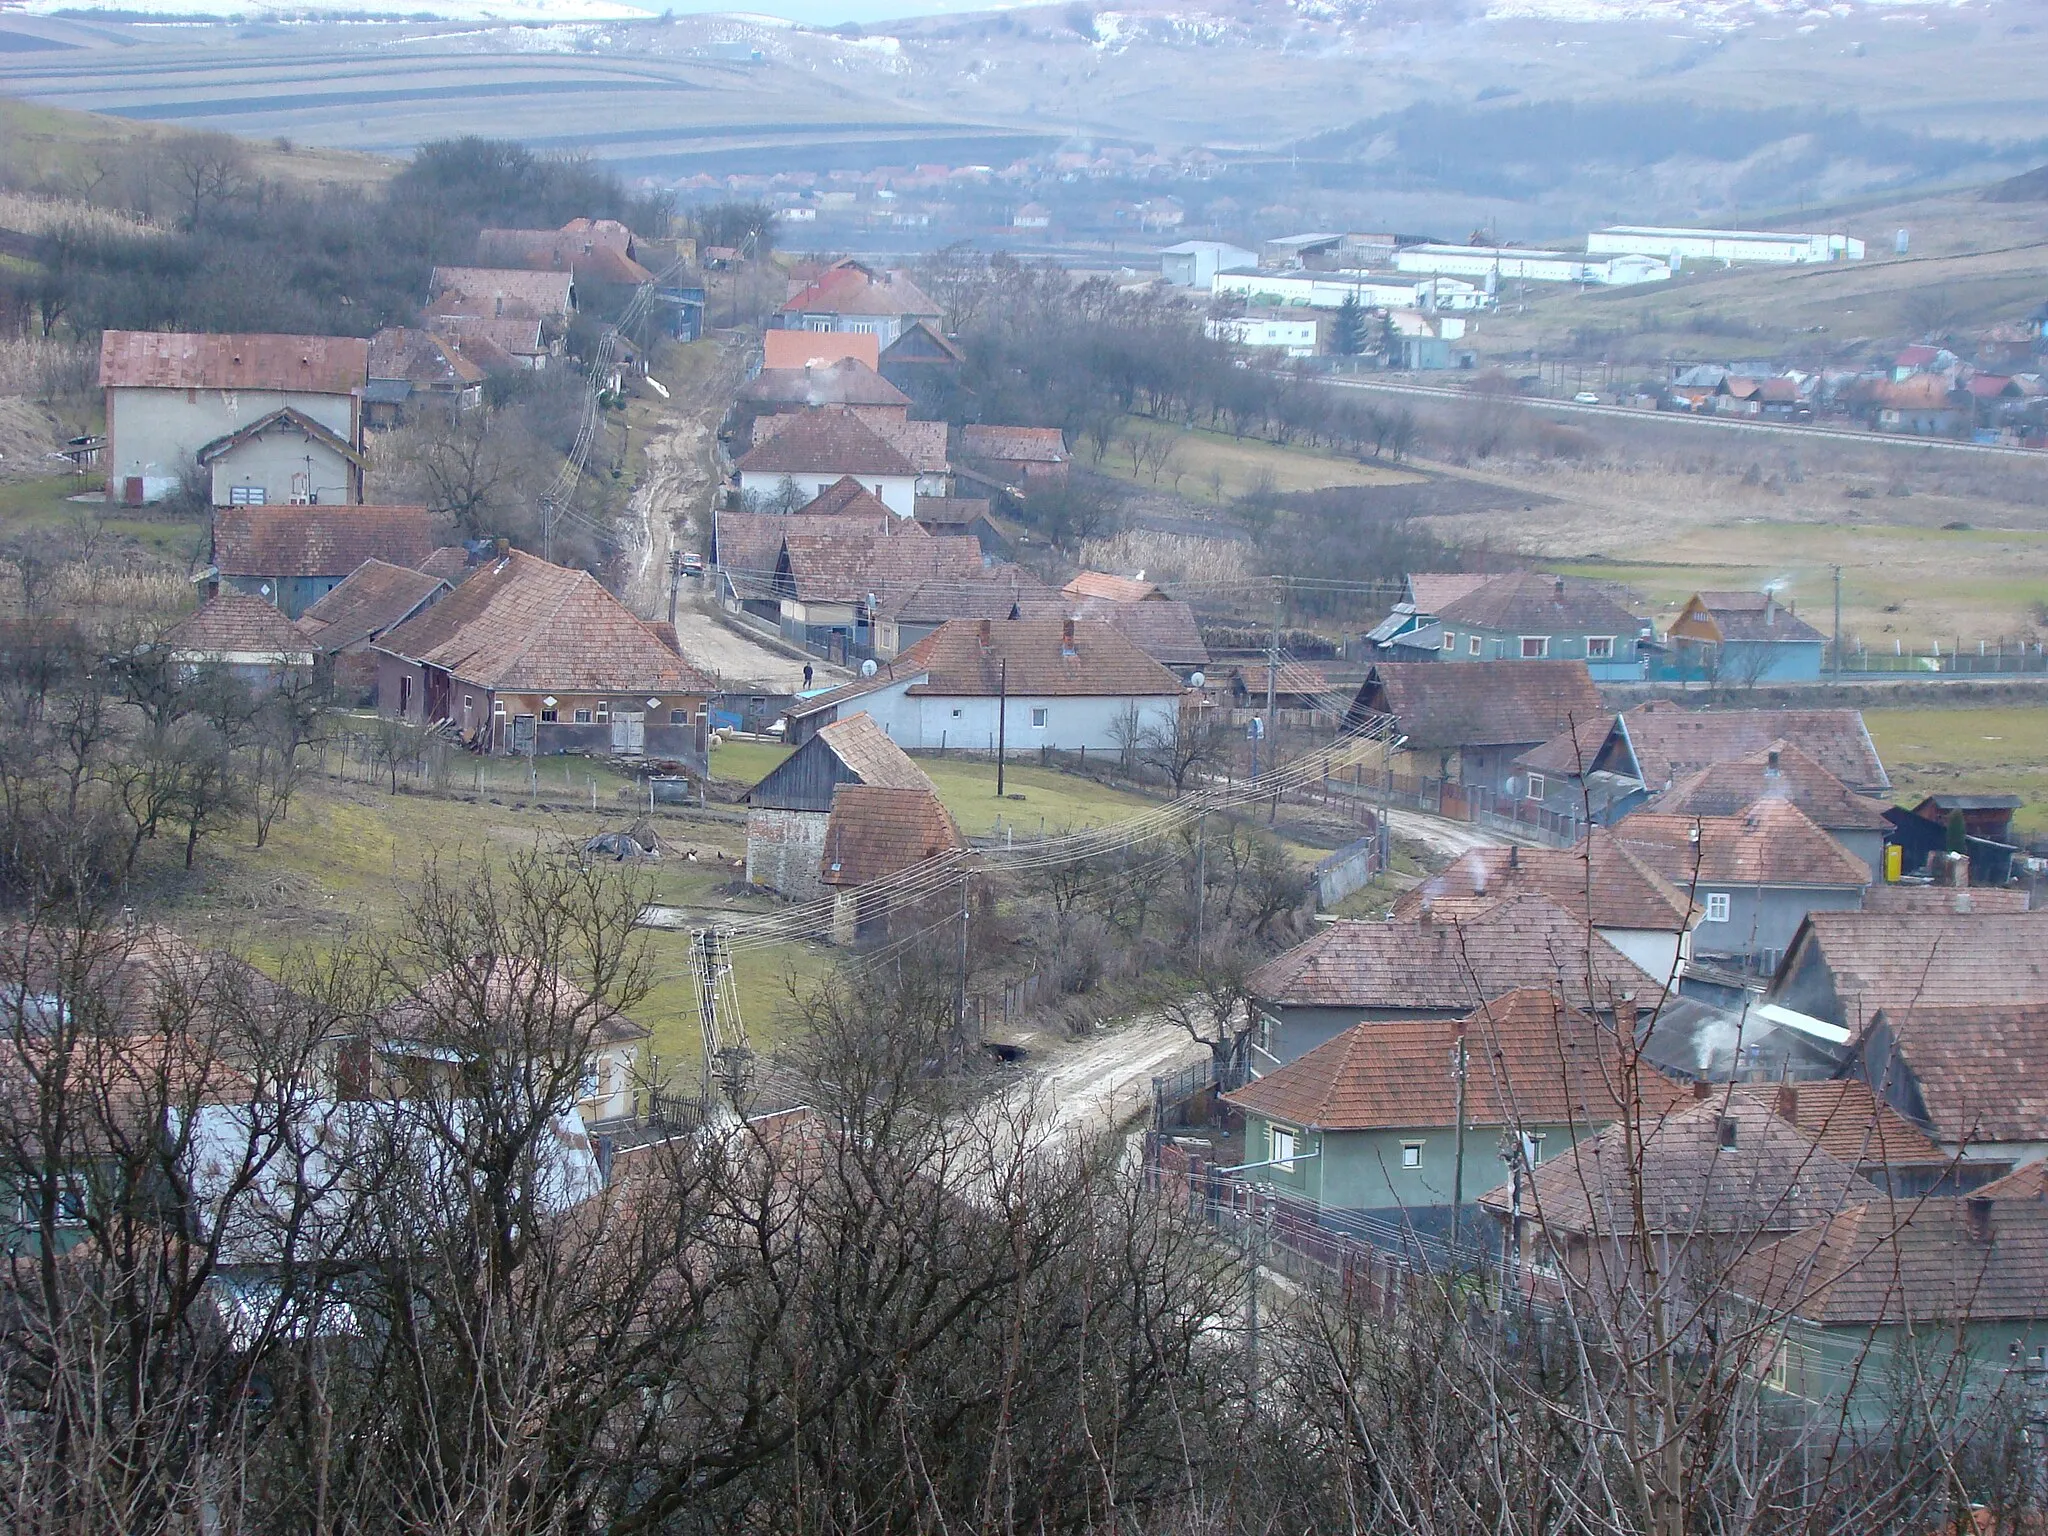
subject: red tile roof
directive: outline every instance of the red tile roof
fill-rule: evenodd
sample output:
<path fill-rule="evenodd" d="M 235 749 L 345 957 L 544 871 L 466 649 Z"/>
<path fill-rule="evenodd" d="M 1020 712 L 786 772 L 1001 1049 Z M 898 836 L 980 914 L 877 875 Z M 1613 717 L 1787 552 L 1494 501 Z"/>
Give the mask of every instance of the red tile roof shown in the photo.
<path fill-rule="evenodd" d="M 961 452 L 967 457 L 1005 462 L 1059 464 L 1067 462 L 1068 454 L 1063 433 L 1060 429 L 969 424 L 961 429 Z"/>
<path fill-rule="evenodd" d="M 213 598 L 162 633 L 160 643 L 179 654 L 231 660 L 261 658 L 283 664 L 311 664 L 316 647 L 304 631 L 267 600 L 228 591 Z"/>
<path fill-rule="evenodd" d="M 226 576 L 299 577 L 342 577 L 372 559 L 415 569 L 434 552 L 433 518 L 425 507 L 350 505 L 295 506 L 217 506 L 212 519 L 212 562 Z"/>
<path fill-rule="evenodd" d="M 514 318 L 540 320 L 559 320 L 567 317 L 574 280 L 569 273 L 437 265 L 430 279 L 430 307 L 436 315 L 468 313 L 484 318 Z"/>
<path fill-rule="evenodd" d="M 1177 670 L 1208 665 L 1210 657 L 1192 607 L 1179 600 L 1157 600 L 1128 603 L 1086 597 L 1069 603 L 1069 610 L 1075 618 L 1098 620 L 1113 625 L 1156 661 Z"/>
<path fill-rule="evenodd" d="M 825 365 L 794 368 L 765 368 L 741 388 L 738 398 L 750 404 L 802 406 L 847 405 L 908 408 L 910 398 L 864 362 L 854 359 L 841 359 Z"/>
<path fill-rule="evenodd" d="M 1817 824 L 1830 831 L 1884 831 L 1889 828 L 1880 802 L 1852 790 L 1807 753 L 1783 739 L 1741 760 L 1710 765 L 1679 779 L 1643 807 L 1645 811 L 1684 815 L 1717 816 L 1737 814 L 1758 801 L 1778 797 L 1796 806 Z"/>
<path fill-rule="evenodd" d="M 1522 1212 L 1551 1230 L 1629 1241 L 1638 1233 L 1637 1207 L 1648 1233 L 1729 1234 L 1737 1239 L 1799 1230 L 1825 1220 L 1849 1204 L 1875 1200 L 1878 1192 L 1851 1167 L 1784 1118 L 1763 1095 L 1717 1087 L 1707 1099 L 1674 1114 L 1643 1114 L 1633 1143 L 1619 1124 L 1543 1162 L 1523 1181 Z M 1480 1197 L 1483 1204 L 1503 1215 L 1510 1207 L 1512 1190 L 1504 1185 Z"/>
<path fill-rule="evenodd" d="M 1695 816 L 1637 812 L 1611 829 L 1614 837 L 1679 890 L 1710 886 L 1829 888 L 1867 886 L 1873 877 L 1868 862 L 1852 854 L 1788 800 L 1765 799 L 1732 816 Z"/>
<path fill-rule="evenodd" d="M 966 540 L 934 538 L 908 520 L 893 519 L 881 530 L 835 527 L 842 519 L 791 517 L 785 533 L 776 569 L 777 590 L 805 602 L 863 602 L 871 594 L 877 598 L 877 612 L 890 613 L 901 593 L 933 581 L 982 587 L 987 580 L 977 546 Z"/>
<path fill-rule="evenodd" d="M 450 585 L 439 576 L 367 558 L 357 569 L 302 613 L 298 624 L 325 651 L 334 653 L 383 633 L 405 620 Z"/>
<path fill-rule="evenodd" d="M 1416 747 L 1437 749 L 1540 743 L 1575 723 L 1603 715 L 1599 693 L 1582 661 L 1501 661 L 1376 663 L 1360 690 L 1358 704 L 1368 711 L 1395 715 L 1399 729 Z"/>
<path fill-rule="evenodd" d="M 433 607 L 380 638 L 376 649 L 440 668 L 467 683 L 497 691 L 598 693 L 701 694 L 711 691 L 712 680 L 678 656 L 587 572 L 560 567 L 515 550 L 477 571 Z"/>
<path fill-rule="evenodd" d="M 1373 1020 L 1362 1023 L 1225 1097 L 1238 1110 L 1332 1132 L 1450 1125 L 1456 1110 L 1456 1085 L 1447 1065 L 1460 1035 L 1467 1050 L 1466 1121 L 1471 1128 L 1573 1124 L 1595 1128 L 1615 1120 L 1629 1098 L 1621 1043 L 1612 1028 L 1567 1005 L 1548 988 L 1530 986 L 1494 998 L 1462 1019 Z M 1638 1076 L 1635 1092 L 1645 1112 L 1658 1115 L 1690 1099 L 1683 1089 L 1646 1067 Z"/>
<path fill-rule="evenodd" d="M 1711 622 L 1724 641 L 1743 643 L 1819 643 L 1825 639 L 1818 630 L 1797 616 L 1771 593 L 1719 592 L 1698 592 L 1681 617 L 1700 613 Z"/>
<path fill-rule="evenodd" d="M 454 343 L 429 331 L 398 327 L 379 330 L 371 340 L 368 368 L 369 377 L 377 379 L 401 379 L 429 388 L 439 385 L 465 387 L 483 382 L 485 369 L 458 351 Z"/>
<path fill-rule="evenodd" d="M 1842 708 L 1794 709 L 1689 710 L 1671 700 L 1654 700 L 1625 711 L 1618 718 L 1614 735 L 1623 738 L 1647 786 L 1658 792 L 1675 779 L 1712 764 L 1746 759 L 1782 740 L 1795 745 L 1853 789 L 1871 794 L 1890 791 L 1890 783 L 1858 710 Z M 1627 765 L 1619 758 L 1598 765 L 1620 771 Z M 1616 752 L 1625 744 L 1610 740 L 1609 752 Z"/>
<path fill-rule="evenodd" d="M 1407 581 L 1412 600 L 1419 613 L 1434 616 L 1445 606 L 1474 592 L 1509 573 L 1493 572 L 1458 572 L 1454 573 L 1418 572 L 1409 574 Z"/>
<path fill-rule="evenodd" d="M 1832 978 L 1844 1021 L 1852 1028 L 1881 1009 L 1894 1012 L 1935 1006 L 1998 1008 L 2014 1005 L 2048 1005 L 2048 913 L 1858 912 L 1810 912 L 1793 947 L 1816 946 Z"/>
<path fill-rule="evenodd" d="M 120 331 L 108 330 L 101 336 L 100 381 L 103 387 L 241 389 L 347 396 L 366 385 L 370 343 L 358 338 L 269 334 L 201 334 Z"/>
<path fill-rule="evenodd" d="M 1650 868 L 1605 827 L 1598 827 L 1574 849 L 1482 847 L 1457 856 L 1446 868 L 1400 895 L 1390 911 L 1395 919 L 1410 920 L 1428 910 L 1441 919 L 1464 918 L 1504 898 L 1529 892 L 1539 893 L 1598 928 L 1679 932 L 1692 925 L 1693 908 L 1683 892 Z"/>
<path fill-rule="evenodd" d="M 842 784 L 835 789 L 821 857 L 820 881 L 830 887 L 858 887 L 926 861 L 963 849 L 965 845 L 949 813 L 931 789 Z"/>
<path fill-rule="evenodd" d="M 1606 1009 L 1624 994 L 1633 994 L 1642 1008 L 1651 1007 L 1664 986 L 1553 899 L 1535 892 L 1509 896 L 1467 916 L 1440 922 L 1426 915 L 1412 921 L 1338 921 L 1253 972 L 1250 991 L 1263 1003 L 1276 1006 L 1442 1011 L 1471 1009 L 1487 998 L 1524 987 L 1560 987 L 1573 1005 Z"/>
<path fill-rule="evenodd" d="M 775 430 L 737 462 L 740 473 L 781 474 L 813 473 L 911 476 L 917 469 L 906 455 L 848 407 L 834 406 L 784 417 L 765 418 L 759 425 L 772 425 Z"/>
<path fill-rule="evenodd" d="M 1165 594 L 1157 584 L 1085 569 L 1076 575 L 1061 589 L 1067 596 L 1077 599 L 1094 599 L 1106 602 L 1128 604 L 1164 598 Z"/>
<path fill-rule="evenodd" d="M 832 267 L 780 307 L 785 315 L 824 314 L 896 317 L 938 317 L 942 310 L 902 271 L 876 276 L 853 264 Z"/>
<path fill-rule="evenodd" d="M 1475 590 L 1443 604 L 1434 614 L 1447 626 L 1472 626 L 1523 633 L 1550 634 L 1571 631 L 1617 636 L 1617 654 L 1625 652 L 1643 625 L 1604 585 L 1579 578 L 1556 576 L 1538 572 L 1524 572 L 1499 576 Z"/>
<path fill-rule="evenodd" d="M 820 332 L 776 329 L 764 332 L 764 369 L 800 369 L 809 365 L 828 364 L 844 358 L 855 359 L 871 370 L 879 369 L 880 339 L 872 333 L 838 332 Z"/>
<path fill-rule="evenodd" d="M 1973 1324 L 2039 1320 L 2048 1291 L 2048 1206 L 2032 1199 L 1988 1198 L 1982 1189 L 1973 1195 L 1929 1198 L 1895 1206 L 1879 1202 L 1857 1202 L 1814 1227 L 1746 1254 L 1731 1275 L 1737 1291 L 1774 1310 L 1825 1326 L 1862 1328 L 1913 1321 L 1946 1329 L 1962 1318 Z M 1998 1528 L 1996 1521 L 1972 1523 L 1975 1530 Z"/>
<path fill-rule="evenodd" d="M 1946 1143 L 2048 1141 L 2048 1002 L 2008 1001 L 1963 1005 L 1930 1004 L 1881 1008 L 1878 1018 L 1891 1032 L 1933 1132 Z M 1889 1061 L 1866 1059 L 1865 1070 L 1887 1091 L 1905 1086 Z M 1875 1042 L 1865 1038 L 1867 1059 Z"/>
<path fill-rule="evenodd" d="M 1008 692 L 1014 696 L 1179 696 L 1184 689 L 1179 678 L 1151 658 L 1114 627 L 1084 620 L 1066 621 L 1054 618 L 1029 618 L 1011 621 L 950 621 L 897 660 L 899 674 L 913 669 L 929 671 L 928 681 L 910 686 L 910 693 L 946 696 L 996 696 L 1006 660 Z"/>
<path fill-rule="evenodd" d="M 398 1041 L 429 1043 L 450 1040 L 473 1048 L 479 1028 L 503 1032 L 506 1043 L 516 1049 L 543 1050 L 550 1046 L 612 1045 L 647 1039 L 652 1032 L 552 968 L 528 958 L 484 955 L 424 978 L 379 1016 L 386 1035 Z M 528 1037 L 549 1032 L 562 1036 L 553 1043 Z"/>
<path fill-rule="evenodd" d="M 1926 1165 L 1946 1163 L 1950 1157 L 1918 1127 L 1889 1104 L 1879 1100 L 1867 1084 L 1854 1079 L 1838 1081 L 1805 1081 L 1741 1090 L 1769 1098 L 1780 1115 L 1836 1157 L 1852 1165 Z"/>
<path fill-rule="evenodd" d="M 897 515 L 854 477 L 848 475 L 841 477 L 822 489 L 811 501 L 796 509 L 796 515 L 809 516 L 833 515 L 838 516 L 860 515 L 882 520 L 880 526 L 886 529 Z"/>
<path fill-rule="evenodd" d="M 817 734 L 861 784 L 887 788 L 919 789 L 937 793 L 929 778 L 868 714 L 862 712 L 823 727 Z"/>

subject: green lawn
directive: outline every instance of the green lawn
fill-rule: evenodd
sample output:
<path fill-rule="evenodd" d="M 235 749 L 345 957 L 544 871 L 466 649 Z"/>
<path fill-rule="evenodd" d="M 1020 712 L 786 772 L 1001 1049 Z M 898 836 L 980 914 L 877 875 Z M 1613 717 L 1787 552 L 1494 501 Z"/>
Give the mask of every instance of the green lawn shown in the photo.
<path fill-rule="evenodd" d="M 2029 837 L 2048 832 L 2048 706 L 1974 709 L 1865 709 L 1863 718 L 1894 783 L 1894 798 L 1907 805 L 1938 790 L 2017 793 L 2027 802 L 2015 816 L 2015 829 Z"/>
<path fill-rule="evenodd" d="M 758 782 L 790 755 L 791 748 L 764 742 L 727 741 L 711 749 L 710 770 L 713 777 L 721 781 L 750 786 Z"/>
<path fill-rule="evenodd" d="M 1005 797 L 995 795 L 996 766 L 991 760 L 922 756 L 918 764 L 932 779 L 942 800 L 966 837 L 994 835 L 998 820 L 1021 840 L 1120 821 L 1157 808 L 1160 801 L 1055 770 L 1010 763 L 1005 772 Z"/>
<path fill-rule="evenodd" d="M 22 481 L 0 482 L 0 537 L 30 530 L 67 530 L 91 523 L 105 510 L 102 502 L 78 503 L 68 498 L 97 488 L 93 478 L 65 475 Z M 98 523 L 101 533 L 116 544 L 134 544 L 183 566 L 198 549 L 205 533 L 200 523 L 180 519 L 113 515 Z"/>

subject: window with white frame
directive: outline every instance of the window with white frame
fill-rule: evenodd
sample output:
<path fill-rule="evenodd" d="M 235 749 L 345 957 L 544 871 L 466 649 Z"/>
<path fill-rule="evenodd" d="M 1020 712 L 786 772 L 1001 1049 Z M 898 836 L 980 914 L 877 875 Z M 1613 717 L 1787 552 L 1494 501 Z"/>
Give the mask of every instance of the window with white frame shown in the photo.
<path fill-rule="evenodd" d="M 1468 641 L 1468 653 L 1472 656 L 1483 656 L 1483 641 L 1480 635 L 1471 635 Z"/>
<path fill-rule="evenodd" d="M 592 724 L 592 711 L 588 708 L 576 708 L 573 713 L 573 719 L 575 724 Z"/>
<path fill-rule="evenodd" d="M 1713 892 L 1706 895 L 1705 912 L 1705 920 L 1709 922 L 1724 923 L 1730 920 L 1730 894 L 1723 892 Z"/>
<path fill-rule="evenodd" d="M 1455 652 L 1457 639 L 1455 632 L 1445 631 L 1443 636 L 1441 649 L 1447 652 Z"/>
<path fill-rule="evenodd" d="M 230 488 L 230 505 L 239 506 L 258 506 L 267 504 L 267 488 L 259 486 L 237 485 Z"/>
<path fill-rule="evenodd" d="M 1299 1149 L 1298 1134 L 1294 1129 L 1271 1125 L 1269 1129 L 1269 1157 L 1276 1168 L 1283 1172 L 1294 1172 L 1294 1159 Z"/>
<path fill-rule="evenodd" d="M 1588 636 L 1586 642 L 1586 655 L 1589 660 L 1598 659 L 1612 659 L 1615 653 L 1615 636 Z"/>
<path fill-rule="evenodd" d="M 1542 801 L 1547 795 L 1547 780 L 1544 774 L 1530 773 L 1527 778 L 1525 798 L 1535 801 Z"/>
<path fill-rule="evenodd" d="M 1049 710 L 1045 707 L 1034 707 L 1031 711 L 1031 724 L 1033 728 L 1042 729 L 1047 726 Z"/>
<path fill-rule="evenodd" d="M 1520 641 L 1520 654 L 1522 659 L 1545 659 L 1549 652 L 1550 640 L 1548 636 L 1521 636 Z"/>
<path fill-rule="evenodd" d="M 1400 1151 L 1400 1167 L 1405 1170 L 1416 1171 L 1422 1167 L 1423 1141 L 1403 1141 Z"/>

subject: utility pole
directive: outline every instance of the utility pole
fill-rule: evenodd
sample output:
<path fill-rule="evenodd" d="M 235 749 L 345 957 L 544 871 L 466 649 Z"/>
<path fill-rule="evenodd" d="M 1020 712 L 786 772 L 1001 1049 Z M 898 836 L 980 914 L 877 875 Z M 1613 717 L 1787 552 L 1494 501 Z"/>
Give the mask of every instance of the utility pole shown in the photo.
<path fill-rule="evenodd" d="M 1265 736 L 1270 741 L 1274 741 L 1275 707 L 1279 658 L 1279 638 L 1286 577 L 1275 575 L 1274 580 L 1273 607 L 1271 636 L 1268 654 L 1268 681 L 1265 712 Z M 1277 788 L 1269 807 L 1269 825 L 1277 820 Z M 1269 761 L 1277 749 L 1269 749 Z"/>
<path fill-rule="evenodd" d="M 1197 857 L 1195 902 L 1196 926 L 1196 960 L 1199 965 L 1203 953 L 1206 881 L 1205 842 L 1206 812 L 1198 817 L 1197 830 Z"/>
<path fill-rule="evenodd" d="M 672 627 L 677 619 L 679 589 L 681 573 L 681 550 L 672 547 L 670 559 L 669 582 L 668 621 Z"/>
<path fill-rule="evenodd" d="M 1833 625 L 1832 672 L 1836 682 L 1840 681 L 1842 636 L 1841 625 L 1841 585 L 1842 567 L 1838 564 L 1831 566 L 1833 581 Z"/>
<path fill-rule="evenodd" d="M 967 873 L 963 870 L 961 882 L 961 902 L 959 916 L 958 961 L 954 1007 L 954 1031 L 956 1047 L 964 1052 L 966 1044 L 965 1024 L 966 1020 L 966 991 L 968 971 L 969 901 L 969 881 Z"/>
<path fill-rule="evenodd" d="M 1465 1037 L 1461 1026 L 1458 1030 L 1452 1052 L 1452 1070 L 1455 1086 L 1455 1122 L 1453 1196 L 1450 1231 L 1451 1262 L 1455 1266 L 1460 1239 L 1460 1223 L 1463 1191 L 1466 1115 L 1467 1054 Z"/>
<path fill-rule="evenodd" d="M 998 769 L 996 792 L 998 798 L 1003 798 L 1005 790 L 1007 695 L 1007 658 L 1003 657 L 999 664 L 999 703 L 997 745 Z"/>

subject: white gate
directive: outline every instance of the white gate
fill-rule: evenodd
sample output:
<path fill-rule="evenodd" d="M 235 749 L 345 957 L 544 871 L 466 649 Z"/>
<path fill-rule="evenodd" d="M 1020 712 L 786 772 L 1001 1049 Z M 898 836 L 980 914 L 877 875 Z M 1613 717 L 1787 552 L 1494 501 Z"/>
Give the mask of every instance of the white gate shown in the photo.
<path fill-rule="evenodd" d="M 615 712 L 611 716 L 611 743 L 613 755 L 635 756 L 644 754 L 645 716 L 642 712 Z"/>

